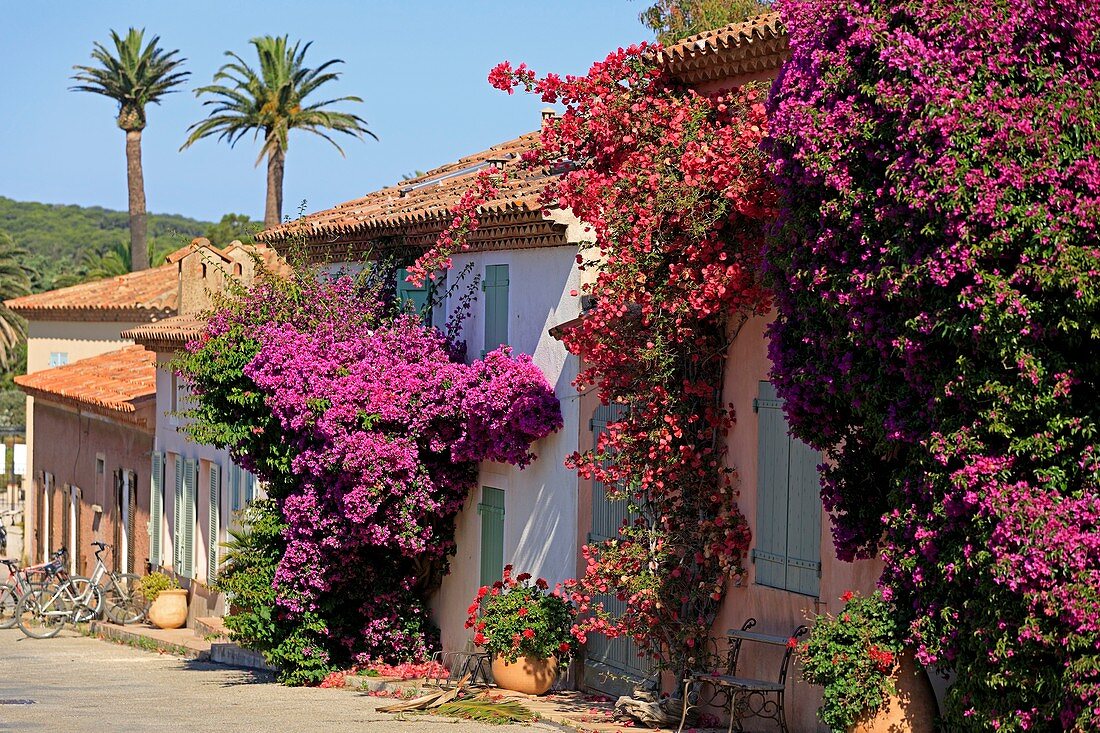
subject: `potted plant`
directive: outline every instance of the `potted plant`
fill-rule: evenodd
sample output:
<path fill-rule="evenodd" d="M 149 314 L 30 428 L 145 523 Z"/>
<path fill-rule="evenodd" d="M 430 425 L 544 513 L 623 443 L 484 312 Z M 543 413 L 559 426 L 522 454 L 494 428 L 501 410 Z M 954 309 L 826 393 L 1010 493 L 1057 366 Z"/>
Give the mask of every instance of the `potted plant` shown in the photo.
<path fill-rule="evenodd" d="M 804 678 L 810 683 L 824 687 L 824 701 L 818 716 L 835 731 L 848 731 L 852 733 L 932 733 L 937 708 L 934 695 L 926 672 L 903 642 L 904 630 L 895 607 L 878 592 L 864 597 L 850 591 L 840 596 L 845 606 L 837 616 L 827 615 L 817 616 L 807 638 L 796 650 L 802 665 Z"/>
<path fill-rule="evenodd" d="M 145 575 L 139 582 L 138 590 L 150 605 L 147 614 L 148 620 L 156 626 L 163 629 L 181 628 L 187 620 L 187 591 L 182 589 L 175 578 L 162 572 L 158 571 Z"/>
<path fill-rule="evenodd" d="M 529 572 L 512 577 L 512 565 L 504 567 L 503 578 L 489 587 L 480 588 L 473 603 L 469 608 L 466 627 L 475 630 L 474 642 L 491 654 L 494 680 L 499 687 L 523 693 L 538 695 L 547 692 L 557 678 L 559 666 L 570 658 L 574 643 L 570 633 L 574 620 L 574 610 L 570 602 L 557 591 L 550 591 L 545 580 L 540 578 L 532 582 Z"/>

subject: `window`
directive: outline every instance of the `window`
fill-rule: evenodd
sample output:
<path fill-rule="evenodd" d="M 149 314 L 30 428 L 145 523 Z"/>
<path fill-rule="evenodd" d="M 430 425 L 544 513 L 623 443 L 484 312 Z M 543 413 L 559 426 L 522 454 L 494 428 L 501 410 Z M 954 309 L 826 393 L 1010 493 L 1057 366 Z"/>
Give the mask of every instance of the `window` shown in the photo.
<path fill-rule="evenodd" d="M 758 479 L 756 544 L 752 554 L 757 584 L 815 597 L 819 595 L 821 564 L 820 550 L 821 534 L 820 478 L 817 469 L 822 455 L 791 436 L 782 408 L 783 404 L 770 382 L 760 382 L 759 397 L 753 404 L 758 416 Z"/>
<path fill-rule="evenodd" d="M 52 368 L 67 365 L 69 362 L 68 352 L 50 352 L 48 367 Z"/>
<path fill-rule="evenodd" d="M 488 265 L 485 269 L 485 276 L 482 286 L 485 295 L 484 350 L 482 355 L 508 343 L 509 295 L 509 265 Z"/>
<path fill-rule="evenodd" d="M 481 586 L 489 585 L 502 578 L 504 563 L 504 533 L 505 495 L 503 490 L 485 486 L 482 490 L 482 501 L 478 506 L 478 512 L 481 517 L 481 552 L 480 575 Z"/>

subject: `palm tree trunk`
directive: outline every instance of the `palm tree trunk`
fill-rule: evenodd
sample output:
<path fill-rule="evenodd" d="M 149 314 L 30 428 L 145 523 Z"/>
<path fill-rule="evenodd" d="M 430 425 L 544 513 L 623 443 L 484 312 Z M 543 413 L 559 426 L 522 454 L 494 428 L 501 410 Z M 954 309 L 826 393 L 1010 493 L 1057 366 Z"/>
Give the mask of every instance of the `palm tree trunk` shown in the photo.
<path fill-rule="evenodd" d="M 282 219 L 283 187 L 283 179 L 285 163 L 285 151 L 276 145 L 268 157 L 266 200 L 264 222 L 265 229 L 278 225 Z"/>
<path fill-rule="evenodd" d="M 141 155 L 141 130 L 126 130 L 126 146 L 130 239 L 131 271 L 147 269 L 149 260 L 147 243 L 146 206 Z"/>

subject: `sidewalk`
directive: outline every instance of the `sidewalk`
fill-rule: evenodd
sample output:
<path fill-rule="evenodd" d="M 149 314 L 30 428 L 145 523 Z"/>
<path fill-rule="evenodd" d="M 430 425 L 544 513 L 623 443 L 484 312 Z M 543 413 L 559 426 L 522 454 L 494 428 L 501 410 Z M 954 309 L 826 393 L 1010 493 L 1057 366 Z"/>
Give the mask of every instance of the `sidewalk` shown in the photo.
<path fill-rule="evenodd" d="M 196 628 L 160 629 L 144 624 L 121 626 L 105 621 L 92 621 L 88 626 L 87 635 L 149 651 L 155 651 L 195 661 L 208 661 L 234 667 L 266 671 L 272 671 L 261 655 L 241 647 L 228 639 L 228 634 L 220 618 L 196 618 Z"/>

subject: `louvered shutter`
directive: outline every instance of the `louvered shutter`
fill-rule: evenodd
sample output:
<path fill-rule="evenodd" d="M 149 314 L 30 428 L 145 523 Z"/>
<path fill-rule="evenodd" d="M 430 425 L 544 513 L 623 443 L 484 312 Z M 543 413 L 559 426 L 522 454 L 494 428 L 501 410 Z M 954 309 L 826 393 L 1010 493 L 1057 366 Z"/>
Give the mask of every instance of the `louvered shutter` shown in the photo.
<path fill-rule="evenodd" d="M 239 466 L 231 462 L 229 465 L 229 484 L 230 512 L 238 512 L 242 507 L 242 497 L 243 493 L 242 480 L 242 472 Z"/>
<path fill-rule="evenodd" d="M 218 548 L 221 488 L 221 473 L 220 466 L 211 463 L 209 475 L 209 503 L 208 564 L 207 577 L 208 581 L 214 580 L 217 575 L 218 567 Z"/>
<path fill-rule="evenodd" d="M 485 338 L 483 355 L 499 347 L 508 343 L 509 293 L 509 265 L 487 265 L 482 288 L 485 294 L 485 317 L 484 330 Z"/>
<path fill-rule="evenodd" d="M 481 585 L 489 585 L 502 578 L 504 563 L 504 534 L 505 494 L 503 490 L 489 487 L 482 487 L 482 501 L 478 506 L 478 512 L 481 518 L 481 552 L 480 575 Z"/>
<path fill-rule="evenodd" d="M 184 465 L 184 492 L 182 512 L 183 532 L 181 574 L 188 578 L 194 578 L 194 538 L 196 518 L 196 483 L 198 463 L 193 459 L 187 459 Z"/>
<path fill-rule="evenodd" d="M 183 531 L 184 475 L 184 458 L 177 455 L 174 460 L 175 472 L 175 482 L 173 522 L 173 570 L 178 573 L 182 573 L 183 543 Z"/>
<path fill-rule="evenodd" d="M 150 563 L 155 570 L 161 566 L 161 552 L 163 512 L 164 455 L 155 451 L 152 455 L 150 496 L 150 516 L 149 525 L 150 547 Z"/>
<path fill-rule="evenodd" d="M 69 547 L 69 571 L 75 574 L 75 561 L 78 548 L 73 546 L 72 537 L 72 487 L 64 483 L 62 490 L 62 500 L 61 504 L 62 516 L 61 540 L 63 545 Z"/>
<path fill-rule="evenodd" d="M 126 495 L 127 505 L 127 525 L 125 529 L 127 536 L 126 548 L 127 548 L 125 572 L 134 573 L 136 566 L 136 535 L 135 531 L 137 502 L 137 473 L 129 470 Z"/>
<path fill-rule="evenodd" d="M 45 523 L 47 501 L 46 497 L 44 472 L 39 471 L 35 481 L 35 537 L 37 550 L 35 558 L 38 562 L 45 562 L 48 551 Z"/>
<path fill-rule="evenodd" d="M 112 542 L 113 546 L 112 559 L 113 569 L 118 572 L 123 572 L 122 562 L 123 502 L 123 472 L 120 467 L 113 472 L 114 497 L 113 536 Z"/>

